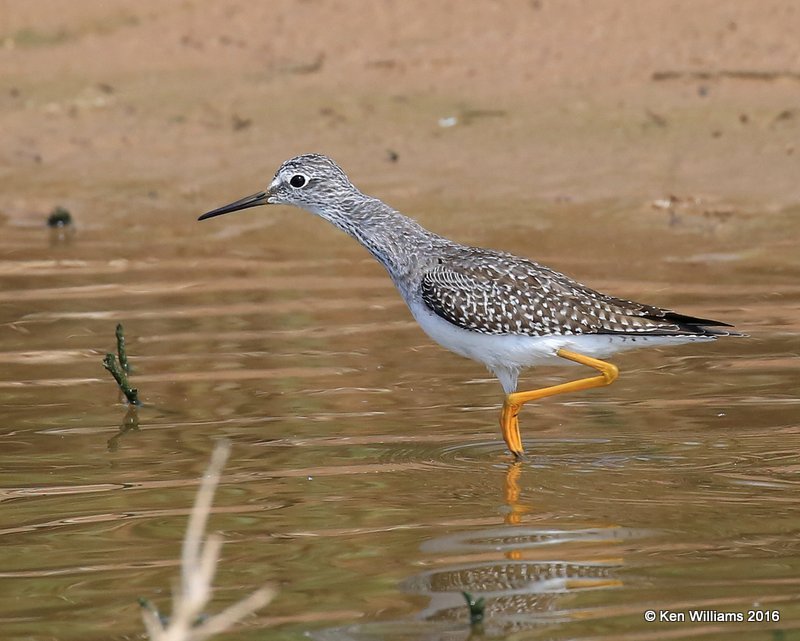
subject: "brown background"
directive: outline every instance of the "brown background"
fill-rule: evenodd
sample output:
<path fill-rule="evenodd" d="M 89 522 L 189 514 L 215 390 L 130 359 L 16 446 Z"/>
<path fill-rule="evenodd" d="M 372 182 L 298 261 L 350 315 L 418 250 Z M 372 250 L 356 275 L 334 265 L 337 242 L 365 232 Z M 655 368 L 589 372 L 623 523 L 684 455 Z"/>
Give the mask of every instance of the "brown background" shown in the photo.
<path fill-rule="evenodd" d="M 358 182 L 383 196 L 445 197 L 594 199 L 608 197 L 653 198 L 672 194 L 774 204 L 796 202 L 800 188 L 797 143 L 800 93 L 800 5 L 794 2 L 660 1 L 355 2 L 315 0 L 260 2 L 28 2 L 0 1 L 0 101 L 2 214 L 19 218 L 62 201 L 84 205 L 84 217 L 130 210 L 147 217 L 147 196 L 158 195 L 157 211 L 200 211 L 263 186 L 281 161 L 299 152 L 318 151 L 333 155 Z M 457 117 L 455 127 L 441 128 L 440 118 Z"/>

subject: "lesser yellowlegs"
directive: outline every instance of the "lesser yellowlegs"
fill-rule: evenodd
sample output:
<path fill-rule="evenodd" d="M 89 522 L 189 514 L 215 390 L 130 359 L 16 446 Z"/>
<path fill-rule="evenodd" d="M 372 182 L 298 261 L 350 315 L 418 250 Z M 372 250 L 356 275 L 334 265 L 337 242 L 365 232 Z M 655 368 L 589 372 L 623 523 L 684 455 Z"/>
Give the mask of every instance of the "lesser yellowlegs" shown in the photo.
<path fill-rule="evenodd" d="M 309 154 L 292 158 L 281 165 L 267 189 L 199 216 L 201 220 L 259 205 L 280 204 L 298 206 L 326 220 L 356 239 L 383 265 L 422 329 L 434 340 L 451 351 L 484 364 L 498 378 L 506 394 L 500 420 L 503 436 L 510 451 L 519 458 L 523 452 L 517 416 L 524 403 L 553 395 L 609 385 L 619 376 L 617 366 L 599 359 L 625 349 L 648 345 L 667 345 L 708 340 L 735 332 L 718 329 L 729 325 L 599 293 L 550 268 L 507 253 L 465 246 L 435 234 L 381 201 L 360 192 L 336 163 L 323 155 Z M 517 391 L 518 375 L 523 368 L 563 358 L 598 370 L 598 375 L 532 391 Z"/>

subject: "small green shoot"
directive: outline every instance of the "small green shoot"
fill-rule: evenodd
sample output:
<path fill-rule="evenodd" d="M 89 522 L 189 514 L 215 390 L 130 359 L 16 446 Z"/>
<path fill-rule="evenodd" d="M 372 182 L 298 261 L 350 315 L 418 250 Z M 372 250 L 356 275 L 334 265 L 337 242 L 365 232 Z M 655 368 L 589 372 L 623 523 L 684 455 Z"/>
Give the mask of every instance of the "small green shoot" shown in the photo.
<path fill-rule="evenodd" d="M 124 329 L 121 323 L 116 326 L 117 351 L 120 365 L 125 374 L 130 374 L 130 368 L 125 347 Z"/>
<path fill-rule="evenodd" d="M 485 599 L 482 597 L 476 600 L 471 594 L 464 591 L 461 592 L 466 601 L 469 608 L 470 618 L 470 625 L 475 626 L 483 623 L 485 613 Z"/>
<path fill-rule="evenodd" d="M 141 405 L 138 395 L 138 389 L 130 387 L 126 374 L 120 367 L 114 354 L 107 353 L 103 361 L 103 365 L 112 375 L 116 381 L 120 389 L 131 404 L 136 405 Z"/>
<path fill-rule="evenodd" d="M 103 365 L 112 375 L 116 381 L 119 387 L 131 405 L 141 405 L 138 395 L 138 390 L 130 386 L 127 375 L 130 369 L 125 348 L 124 331 L 122 325 L 118 323 L 116 330 L 117 346 L 119 362 L 114 354 L 107 353 L 103 361 Z"/>

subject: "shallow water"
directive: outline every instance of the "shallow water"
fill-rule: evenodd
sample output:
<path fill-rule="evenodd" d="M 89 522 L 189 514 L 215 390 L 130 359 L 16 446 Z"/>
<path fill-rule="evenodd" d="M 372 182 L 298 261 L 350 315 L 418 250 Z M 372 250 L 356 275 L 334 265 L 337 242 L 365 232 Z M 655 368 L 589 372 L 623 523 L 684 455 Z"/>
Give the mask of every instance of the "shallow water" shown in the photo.
<path fill-rule="evenodd" d="M 0 252 L 0 537 L 0 624 L 5 639 L 117 639 L 137 637 L 142 631 L 136 598 L 143 595 L 167 610 L 188 509 L 216 438 L 228 438 L 234 447 L 215 504 L 212 528 L 226 535 L 214 606 L 219 609 L 269 580 L 281 589 L 276 602 L 244 623 L 238 638 L 315 639 L 467 639 L 470 635 L 462 589 L 488 600 L 483 635 L 528 639 L 800 639 L 800 402 L 798 398 L 800 210 L 759 211 L 736 206 L 723 213 L 700 206 L 668 212 L 644 203 L 505 203 L 487 220 L 487 203 L 467 203 L 431 212 L 431 202 L 393 202 L 445 235 L 530 256 L 607 292 L 734 323 L 750 337 L 620 355 L 621 379 L 612 387 L 526 406 L 521 418 L 528 461 L 512 464 L 497 428 L 500 387 L 481 367 L 435 347 L 417 328 L 388 279 L 353 241 L 304 214 L 290 210 L 247 212 L 200 224 L 189 209 L 168 217 L 157 211 L 132 220 L 124 209 L 63 237 L 18 216 L 1 221 Z M 134 425 L 100 359 L 114 345 L 114 324 L 124 322 L 136 384 L 145 402 Z M 778 612 L 780 621 L 647 623 L 647 611 Z M 553 368 L 528 373 L 530 387 L 555 383 L 576 370 Z"/>

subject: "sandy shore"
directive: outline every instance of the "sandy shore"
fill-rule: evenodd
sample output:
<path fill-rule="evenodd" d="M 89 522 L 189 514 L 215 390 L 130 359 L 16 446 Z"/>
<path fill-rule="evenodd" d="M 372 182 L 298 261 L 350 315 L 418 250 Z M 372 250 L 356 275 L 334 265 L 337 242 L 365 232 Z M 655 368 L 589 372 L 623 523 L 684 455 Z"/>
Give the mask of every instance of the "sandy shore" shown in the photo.
<path fill-rule="evenodd" d="M 75 1 L 0 2 L 0 72 L 4 80 L 0 99 L 2 214 L 16 218 L 64 202 L 85 206 L 87 216 L 101 216 L 109 207 L 142 210 L 142 203 L 157 193 L 164 207 L 198 210 L 226 195 L 248 193 L 267 180 L 281 160 L 300 152 L 319 151 L 335 156 L 361 184 L 397 198 L 566 199 L 581 201 L 610 198 L 651 200 L 673 194 L 770 207 L 796 202 L 800 193 L 797 141 L 800 122 L 800 5 L 789 1 L 753 2 L 572 1 L 442 2 L 355 2 L 300 0 L 252 3 L 202 1 L 167 3 L 145 0 L 134 5 L 87 0 Z"/>

